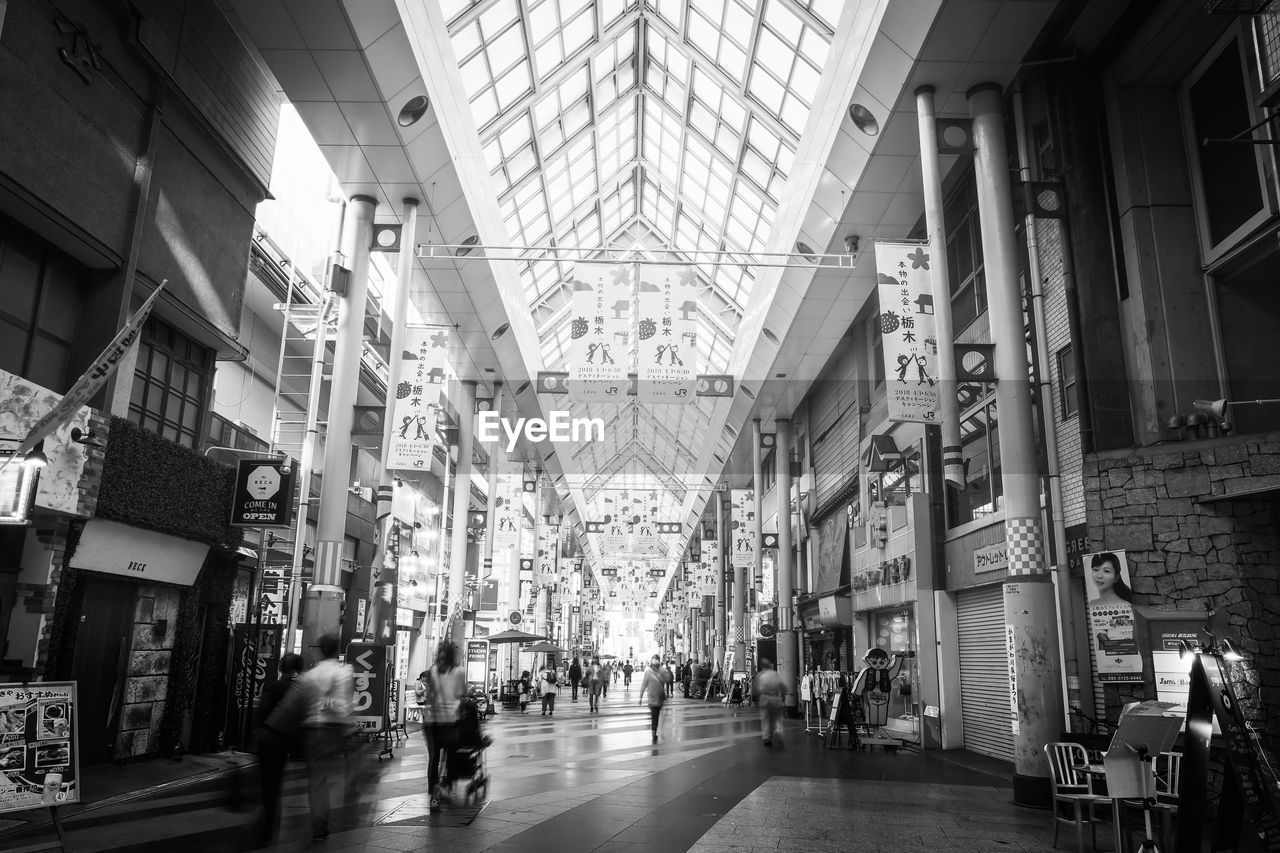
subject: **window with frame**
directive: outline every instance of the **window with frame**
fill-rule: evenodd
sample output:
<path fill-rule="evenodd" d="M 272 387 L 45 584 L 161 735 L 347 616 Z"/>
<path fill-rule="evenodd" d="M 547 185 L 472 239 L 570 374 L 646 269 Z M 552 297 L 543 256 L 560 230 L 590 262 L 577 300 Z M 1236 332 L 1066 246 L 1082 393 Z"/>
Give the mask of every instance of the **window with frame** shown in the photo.
<path fill-rule="evenodd" d="M 1264 146 L 1236 144 L 1217 140 L 1248 139 L 1256 134 L 1251 130 L 1262 118 L 1252 104 L 1256 95 L 1248 69 L 1250 49 L 1239 28 L 1233 28 L 1201 61 L 1180 88 L 1185 116 L 1186 142 L 1193 179 L 1194 199 L 1202 247 L 1207 263 L 1219 259 L 1271 215 L 1273 205 L 1268 187 L 1271 156 Z"/>
<path fill-rule="evenodd" d="M 240 426 L 226 418 L 216 414 L 210 414 L 209 423 L 207 446 L 228 447 L 254 452 L 267 453 L 270 447 L 268 442 L 260 438 L 246 427 Z"/>
<path fill-rule="evenodd" d="M 963 410 L 960 428 L 965 480 L 964 490 L 947 489 L 947 527 L 954 527 L 987 517 L 1003 509 L 1003 491 L 996 402 L 992 393 Z M 973 386 L 962 386 L 962 393 Z"/>
<path fill-rule="evenodd" d="M 194 448 L 198 444 L 207 399 L 207 390 L 214 360 L 212 351 L 155 317 L 146 323 L 139 347 L 129 408 L 129 419 L 143 427 L 183 446 Z"/>
<path fill-rule="evenodd" d="M 1058 387 L 1061 419 L 1065 420 L 1073 418 L 1077 415 L 1078 404 L 1077 400 L 1075 368 L 1073 350 L 1070 344 L 1057 351 Z"/>
<path fill-rule="evenodd" d="M 67 376 L 84 300 L 84 270 L 74 262 L 15 227 L 0 220 L 0 368 L 58 393 L 65 393 L 72 380 Z"/>
<path fill-rule="evenodd" d="M 978 213 L 976 187 L 970 176 L 962 180 L 946 205 L 945 220 L 948 228 L 947 241 L 947 254 L 949 270 L 949 287 L 952 303 L 952 321 L 953 333 L 958 335 L 983 313 L 987 308 L 980 225 Z"/>

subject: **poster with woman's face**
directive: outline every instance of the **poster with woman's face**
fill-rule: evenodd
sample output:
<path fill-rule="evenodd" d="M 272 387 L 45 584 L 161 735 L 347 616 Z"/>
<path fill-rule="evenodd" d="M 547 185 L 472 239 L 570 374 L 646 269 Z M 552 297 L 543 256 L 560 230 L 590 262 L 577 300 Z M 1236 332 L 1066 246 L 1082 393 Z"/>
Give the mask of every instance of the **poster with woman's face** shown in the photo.
<path fill-rule="evenodd" d="M 1084 577 L 1089 605 L 1132 604 L 1131 584 L 1125 551 L 1109 551 L 1083 555 Z"/>

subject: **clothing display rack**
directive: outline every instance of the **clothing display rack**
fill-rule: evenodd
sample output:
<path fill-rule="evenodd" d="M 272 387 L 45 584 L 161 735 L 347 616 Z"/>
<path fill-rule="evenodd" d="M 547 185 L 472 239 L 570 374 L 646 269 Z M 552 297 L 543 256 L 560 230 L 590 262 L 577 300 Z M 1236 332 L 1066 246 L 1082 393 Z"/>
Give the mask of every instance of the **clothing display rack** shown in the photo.
<path fill-rule="evenodd" d="M 827 728 L 827 714 L 836 693 L 849 684 L 848 678 L 842 673 L 838 671 L 815 670 L 805 674 L 801 680 L 801 695 L 805 702 L 805 734 L 814 733 L 825 735 Z"/>

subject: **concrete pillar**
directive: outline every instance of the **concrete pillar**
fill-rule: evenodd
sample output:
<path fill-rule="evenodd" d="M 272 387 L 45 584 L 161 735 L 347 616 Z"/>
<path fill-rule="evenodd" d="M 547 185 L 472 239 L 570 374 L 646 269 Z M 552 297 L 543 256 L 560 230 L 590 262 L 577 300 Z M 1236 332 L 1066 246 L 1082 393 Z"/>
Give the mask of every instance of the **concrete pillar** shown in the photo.
<path fill-rule="evenodd" d="M 343 248 L 350 270 L 346 296 L 340 300 L 324 447 L 324 472 L 317 522 L 317 543 L 313 579 L 303 602 L 303 654 L 309 664 L 314 662 L 318 653 L 312 647 L 321 635 L 339 632 L 344 594 L 341 586 L 343 546 L 345 539 L 352 450 L 351 435 L 354 419 L 353 407 L 359 388 L 359 370 L 363 351 L 364 325 L 370 255 L 376 199 L 358 194 L 348 203 Z"/>
<path fill-rule="evenodd" d="M 373 641 L 391 643 L 395 636 L 399 553 L 389 553 L 394 513 L 382 511 L 384 500 L 390 501 L 394 475 L 387 465 L 394 424 L 390 411 L 385 414 L 378 495 L 379 505 L 379 543 L 375 550 L 372 568 L 375 579 L 370 618 Z M 391 316 L 390 351 L 387 382 L 388 396 L 392 402 L 403 371 L 403 354 L 405 343 L 405 319 L 407 315 L 413 272 L 415 266 L 416 231 L 418 199 L 406 198 L 403 202 L 401 245 L 398 260 L 395 298 Z"/>
<path fill-rule="evenodd" d="M 794 623 L 794 557 L 791 532 L 791 494 L 792 490 L 791 461 L 792 434 L 790 420 L 778 419 L 776 423 L 777 438 L 775 452 L 778 531 L 778 550 L 776 562 L 777 623 L 777 669 L 785 687 L 785 707 L 793 710 L 798 706 L 799 648 Z"/>
<path fill-rule="evenodd" d="M 941 401 L 942 464 L 944 481 L 960 489 L 965 487 L 954 356 L 949 269 L 946 247 L 945 209 L 934 107 L 934 89 L 930 86 L 921 86 L 916 93 L 925 210 L 929 247 L 931 280 L 934 308 L 935 334 L 938 343 L 936 361 Z"/>
<path fill-rule="evenodd" d="M 479 578 L 481 582 L 497 583 L 497 579 L 493 577 L 494 544 L 496 512 L 497 472 L 497 460 L 498 446 L 495 442 L 489 449 L 488 454 L 486 506 L 486 526 Z M 492 410 L 500 413 L 501 385 L 495 381 Z M 483 601 L 483 585 L 479 596 Z M 502 607 L 499 603 L 499 614 Z"/>
<path fill-rule="evenodd" d="M 716 587 L 714 601 L 713 656 L 713 672 L 715 665 L 723 663 L 727 629 L 726 620 L 725 582 L 726 576 L 726 541 L 728 537 L 728 530 L 723 518 L 722 505 L 717 493 L 715 518 L 716 524 L 717 559 L 715 569 Z"/>
<path fill-rule="evenodd" d="M 1030 805 L 1050 804 L 1049 768 L 1043 754 L 1043 745 L 1057 739 L 1064 726 L 1056 605 L 1053 586 L 1046 570 L 1040 516 L 1040 472 L 1033 428 L 1031 393 L 1024 329 L 1024 312 L 1018 272 L 1018 255 L 1002 106 L 1002 89 L 996 84 L 981 84 L 968 92 L 975 147 L 975 166 L 992 339 L 995 344 L 996 388 L 1009 577 L 1004 587 L 1004 606 L 1010 653 L 1009 662 L 1014 685 L 1010 709 L 1015 746 L 1014 802 Z"/>
<path fill-rule="evenodd" d="M 450 638 L 461 650 L 465 635 L 465 624 L 461 613 L 467 601 L 466 581 L 467 536 L 472 468 L 475 397 L 476 383 L 472 381 L 459 382 L 460 392 L 455 404 L 458 415 L 458 457 L 452 509 L 453 524 L 449 572 L 449 596 L 448 603 L 451 622 Z"/>

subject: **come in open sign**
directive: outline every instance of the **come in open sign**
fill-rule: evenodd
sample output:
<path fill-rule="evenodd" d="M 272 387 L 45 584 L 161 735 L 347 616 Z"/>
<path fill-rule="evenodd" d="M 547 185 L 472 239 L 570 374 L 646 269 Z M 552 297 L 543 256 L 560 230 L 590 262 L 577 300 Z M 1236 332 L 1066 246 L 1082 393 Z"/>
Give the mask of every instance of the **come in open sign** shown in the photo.
<path fill-rule="evenodd" d="M 231 524 L 239 526 L 272 527 L 289 527 L 291 523 L 294 487 L 294 473 L 286 460 L 243 460 L 239 461 L 233 504 Z"/>

